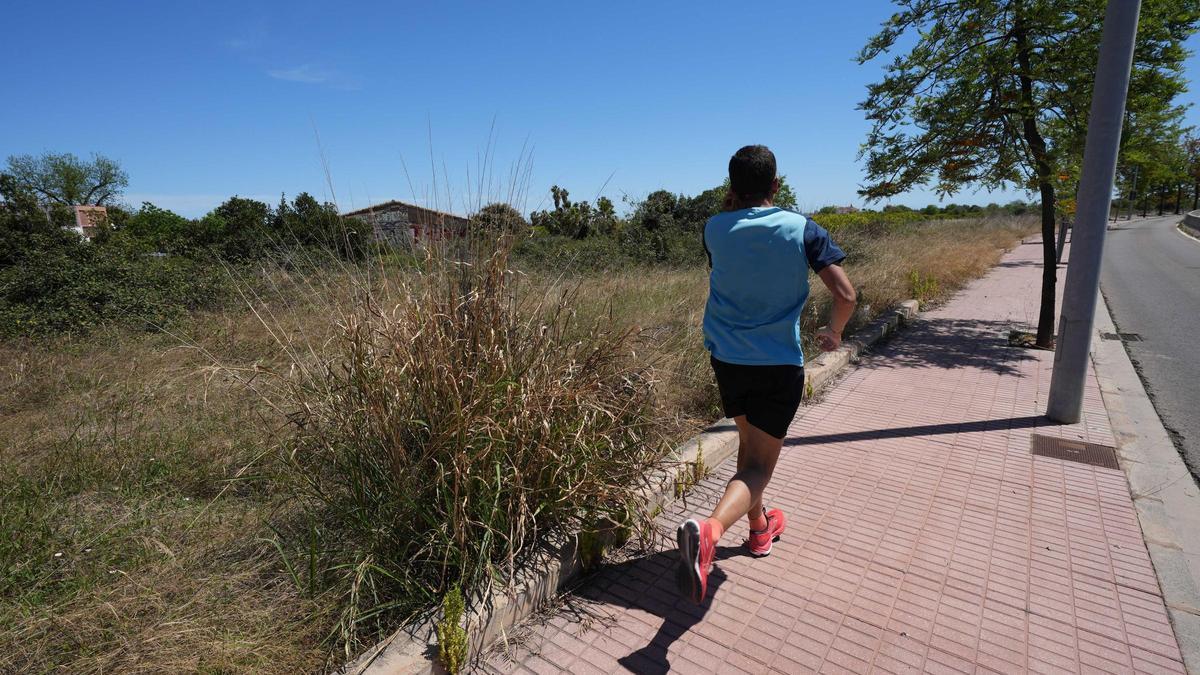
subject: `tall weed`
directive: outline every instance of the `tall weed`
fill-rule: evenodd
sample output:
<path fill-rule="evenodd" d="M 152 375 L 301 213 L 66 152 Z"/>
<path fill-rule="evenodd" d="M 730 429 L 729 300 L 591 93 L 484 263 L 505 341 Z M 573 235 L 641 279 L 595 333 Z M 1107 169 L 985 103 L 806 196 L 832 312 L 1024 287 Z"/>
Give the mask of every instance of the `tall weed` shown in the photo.
<path fill-rule="evenodd" d="M 508 245 L 494 249 L 458 247 L 429 255 L 421 270 L 385 275 L 362 285 L 355 301 L 335 317 L 339 327 L 329 344 L 307 351 L 289 347 L 291 374 L 276 379 L 268 394 L 295 428 L 284 454 L 291 496 L 303 515 L 278 526 L 291 570 L 316 592 L 331 591 L 340 599 L 339 641 L 348 649 L 437 604 L 447 590 L 460 585 L 468 599 L 511 577 L 517 565 L 548 536 L 603 522 L 623 523 L 638 508 L 639 490 L 666 449 L 652 423 L 652 378 L 631 359 L 633 335 L 601 318 L 582 326 L 574 310 L 576 289 L 567 287 L 525 298 L 519 276 L 508 268 Z"/>

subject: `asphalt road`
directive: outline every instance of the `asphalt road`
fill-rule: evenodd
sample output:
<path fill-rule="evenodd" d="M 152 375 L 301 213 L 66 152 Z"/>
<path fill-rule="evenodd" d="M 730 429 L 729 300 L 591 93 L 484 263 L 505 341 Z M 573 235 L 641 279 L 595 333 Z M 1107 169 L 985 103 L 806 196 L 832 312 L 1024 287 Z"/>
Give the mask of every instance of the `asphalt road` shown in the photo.
<path fill-rule="evenodd" d="M 1141 341 L 1126 341 L 1125 345 L 1154 403 L 1155 407 L 1193 474 L 1200 478 L 1200 242 L 1181 235 L 1176 226 L 1182 217 L 1173 216 L 1139 219 L 1111 224 L 1106 241 L 1101 277 L 1101 287 L 1119 332 L 1139 334 Z"/>

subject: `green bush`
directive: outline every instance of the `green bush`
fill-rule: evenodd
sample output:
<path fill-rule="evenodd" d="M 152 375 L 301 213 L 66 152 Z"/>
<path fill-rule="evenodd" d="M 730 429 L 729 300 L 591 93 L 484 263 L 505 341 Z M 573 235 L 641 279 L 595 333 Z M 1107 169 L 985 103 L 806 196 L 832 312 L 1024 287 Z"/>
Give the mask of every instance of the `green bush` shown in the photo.
<path fill-rule="evenodd" d="M 518 238 L 523 238 L 529 235 L 530 225 L 516 208 L 506 203 L 496 202 L 485 205 L 472 215 L 469 220 L 471 233 L 478 236 L 494 236 L 500 234 L 510 234 Z"/>
<path fill-rule="evenodd" d="M 102 245 L 91 245 L 67 231 L 67 237 L 35 235 L 26 240 L 27 246 L 17 263 L 0 268 L 0 336 L 35 335 L 69 332 L 84 332 L 102 324 L 118 324 L 141 328 L 166 326 L 185 312 L 212 304 L 226 294 L 226 275 L 222 269 L 193 260 L 176 257 L 161 257 L 150 254 L 135 242 L 118 236 Z"/>
<path fill-rule="evenodd" d="M 136 213 L 112 208 L 108 225 L 88 242 L 69 229 L 75 218 L 67 207 L 46 207 L 8 175 L 0 174 L 0 337 L 83 332 L 107 323 L 144 328 L 165 326 L 187 312 L 219 303 L 229 292 L 227 265 L 269 259 L 274 265 L 287 266 L 298 257 L 306 267 L 365 258 L 371 249 L 371 231 L 366 223 L 341 217 L 332 204 L 322 204 L 305 192 L 273 209 L 258 201 L 233 197 L 199 220 L 190 220 L 145 202 Z"/>
<path fill-rule="evenodd" d="M 558 235 L 536 235 L 520 241 L 514 251 L 514 259 L 519 265 L 545 270 L 592 272 L 623 268 L 632 265 L 635 261 L 615 238 L 607 237 L 593 237 L 581 239 Z"/>

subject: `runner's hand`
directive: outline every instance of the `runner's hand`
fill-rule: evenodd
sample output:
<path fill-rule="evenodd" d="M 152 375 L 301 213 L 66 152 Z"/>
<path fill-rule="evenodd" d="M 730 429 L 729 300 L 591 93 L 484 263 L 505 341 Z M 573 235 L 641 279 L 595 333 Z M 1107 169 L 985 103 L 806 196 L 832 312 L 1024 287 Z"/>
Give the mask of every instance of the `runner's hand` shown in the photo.
<path fill-rule="evenodd" d="M 837 350 L 841 344 L 842 336 L 840 332 L 836 332 L 828 327 L 823 327 L 817 331 L 816 337 L 821 351 L 830 352 Z"/>

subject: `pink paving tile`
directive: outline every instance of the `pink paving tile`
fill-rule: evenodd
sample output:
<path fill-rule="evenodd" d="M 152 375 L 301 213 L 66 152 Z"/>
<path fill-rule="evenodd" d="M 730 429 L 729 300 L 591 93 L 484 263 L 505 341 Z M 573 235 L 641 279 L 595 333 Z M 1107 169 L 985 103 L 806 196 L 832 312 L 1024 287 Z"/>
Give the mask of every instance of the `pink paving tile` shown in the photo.
<path fill-rule="evenodd" d="M 1186 673 L 1181 661 L 1176 659 L 1170 659 L 1153 652 L 1149 652 L 1134 646 L 1131 650 L 1133 665 L 1136 672 L 1143 673 Z"/>

